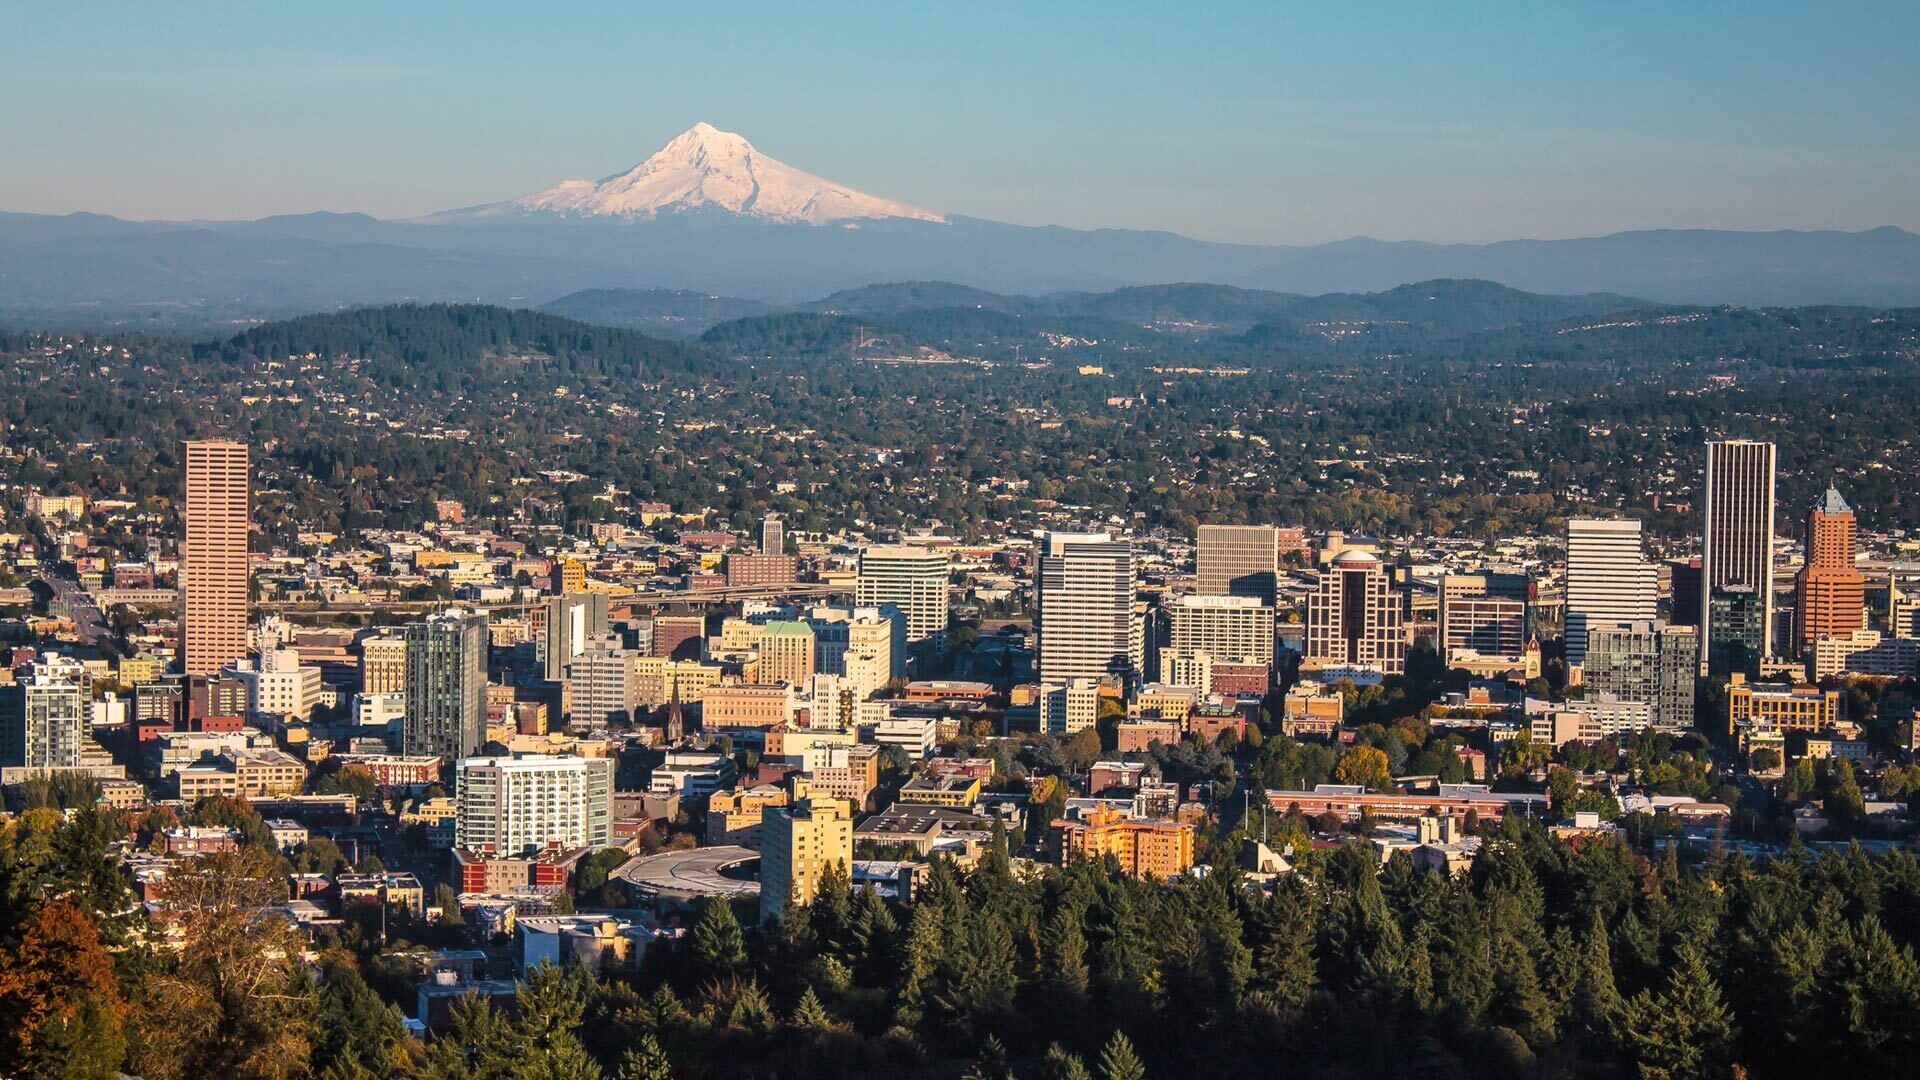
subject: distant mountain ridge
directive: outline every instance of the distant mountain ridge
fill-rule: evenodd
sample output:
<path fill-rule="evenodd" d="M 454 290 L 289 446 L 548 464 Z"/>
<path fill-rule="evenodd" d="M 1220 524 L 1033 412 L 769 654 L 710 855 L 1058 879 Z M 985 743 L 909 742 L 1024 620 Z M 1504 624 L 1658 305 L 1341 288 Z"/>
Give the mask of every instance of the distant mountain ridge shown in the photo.
<path fill-rule="evenodd" d="M 647 290 L 592 290 L 558 299 L 540 310 L 603 325 L 638 328 L 701 345 L 722 356 L 785 360 L 888 356 L 924 352 L 1004 359 L 1058 355 L 1060 349 L 1091 350 L 1111 359 L 1154 357 L 1164 361 L 1255 350 L 1294 350 L 1300 345 L 1348 337 L 1356 347 L 1385 348 L 1463 339 L 1473 335 L 1599 319 L 1647 319 L 1682 310 L 1610 293 L 1565 297 L 1529 294 L 1488 282 L 1443 280 L 1416 283 L 1377 293 L 1309 296 L 1197 284 L 1127 288 L 1103 293 L 1061 293 L 1033 296 L 994 293 L 946 282 L 879 283 L 794 305 L 776 306 L 730 298 Z"/>
<path fill-rule="evenodd" d="M 400 222 L 331 211 L 243 221 L 135 222 L 95 214 L 47 215 L 0 213 L 0 322 L 57 326 L 207 327 L 351 306 L 413 300 L 538 305 L 588 289 L 662 289 L 792 305 L 841 290 L 861 290 L 873 282 L 945 283 L 955 307 L 989 303 L 958 290 L 1032 297 L 1197 283 L 1303 296 L 1379 293 L 1411 282 L 1473 278 L 1540 295 L 1608 293 L 1682 304 L 1920 306 L 1920 235 L 1891 227 L 1855 232 L 1652 230 L 1566 240 L 1516 240 L 1477 245 L 1355 239 L 1310 246 L 1215 243 L 1154 231 L 1019 226 L 927 210 L 830 181 L 767 157 L 743 137 L 701 123 L 627 171 L 599 181 L 571 180 L 522 197 Z M 1129 318 L 1139 317 L 1143 297 L 1113 299 Z M 1247 322 L 1221 293 L 1221 317 Z"/>

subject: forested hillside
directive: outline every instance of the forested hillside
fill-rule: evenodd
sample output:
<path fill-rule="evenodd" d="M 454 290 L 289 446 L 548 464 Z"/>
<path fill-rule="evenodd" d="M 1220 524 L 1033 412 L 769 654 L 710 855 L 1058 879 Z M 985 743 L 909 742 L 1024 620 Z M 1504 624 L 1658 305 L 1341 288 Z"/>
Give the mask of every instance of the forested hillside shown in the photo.
<path fill-rule="evenodd" d="M 654 941 L 638 974 L 599 978 L 578 966 L 532 970 L 510 1014 L 475 1000 L 455 1006 L 449 1030 L 427 1044 L 409 1037 L 396 1005 L 417 979 L 409 950 L 458 943 L 461 927 L 363 907 L 319 934 L 311 967 L 289 922 L 257 918 L 257 907 L 285 900 L 289 870 L 337 871 L 345 862 L 330 841 L 312 842 L 282 856 L 256 812 L 218 797 L 188 810 L 189 821 L 238 827 L 242 849 L 176 867 L 158 887 L 173 917 L 165 949 L 133 936 L 133 897 L 105 847 L 130 832 L 146 841 L 174 817 L 157 809 L 136 822 L 115 811 L 34 809 L 0 828 L 0 1074 L 107 1078 L 121 1071 L 155 1080 L 233 1076 L 618 1080 L 961 1077 L 1017 1080 L 1397 1076 L 1428 1078 L 1779 1078 L 1907 1076 L 1920 1049 L 1920 865 L 1905 851 L 1871 858 L 1857 849 L 1755 863 L 1716 854 L 1697 867 L 1612 840 L 1552 841 L 1538 822 L 1489 824 L 1469 874 L 1420 873 L 1404 850 L 1381 865 L 1364 840 L 1312 852 L 1300 820 L 1277 819 L 1278 841 L 1296 841 L 1296 872 L 1267 891 L 1251 887 L 1226 857 L 1209 876 L 1156 884 L 1124 877 L 1107 861 L 1016 871 L 999 836 L 971 871 L 938 858 L 908 907 L 829 873 L 817 898 L 781 924 L 748 929 L 725 901 L 707 901 L 684 936 Z"/>
<path fill-rule="evenodd" d="M 643 497 L 746 517 L 774 505 L 809 530 L 866 520 L 886 528 L 938 520 L 961 529 L 1028 530 L 1060 503 L 1189 534 L 1197 521 L 1253 520 L 1380 533 L 1493 536 L 1512 528 L 1547 529 L 1582 509 L 1623 510 L 1650 518 L 1655 535 L 1692 535 L 1703 442 L 1730 434 L 1779 442 L 1781 506 L 1804 506 L 1831 482 L 1845 489 L 1867 528 L 1920 528 L 1920 503 L 1906 479 L 1920 473 L 1920 311 L 1840 308 L 1636 310 L 1466 333 L 1397 321 L 1328 325 L 1292 320 L 1242 332 L 953 307 L 905 310 L 883 317 L 778 314 L 715 327 L 695 346 L 511 309 L 429 306 L 373 309 L 299 319 L 196 345 L 163 339 L 12 335 L 0 367 L 0 411 L 10 479 L 105 494 L 166 491 L 182 436 L 239 433 L 257 444 L 275 482 L 264 511 L 285 533 L 417 521 L 435 497 L 504 507 L 533 492 L 523 479 L 546 469 L 590 478 L 538 489 L 570 521 L 610 512 L 593 497 L 609 484 Z M 943 360 L 933 365 L 880 362 L 901 356 Z"/>
<path fill-rule="evenodd" d="M 592 376 L 623 380 L 714 371 L 715 357 L 698 349 L 631 331 L 589 325 L 559 316 L 526 310 L 482 305 L 391 305 L 315 315 L 265 325 L 196 349 L 199 358 L 235 364 L 254 359 L 280 359 L 312 355 L 324 364 L 342 356 L 365 360 L 367 375 L 392 388 L 448 388 L 458 383 L 470 386 L 518 376 L 523 368 L 559 377 Z"/>

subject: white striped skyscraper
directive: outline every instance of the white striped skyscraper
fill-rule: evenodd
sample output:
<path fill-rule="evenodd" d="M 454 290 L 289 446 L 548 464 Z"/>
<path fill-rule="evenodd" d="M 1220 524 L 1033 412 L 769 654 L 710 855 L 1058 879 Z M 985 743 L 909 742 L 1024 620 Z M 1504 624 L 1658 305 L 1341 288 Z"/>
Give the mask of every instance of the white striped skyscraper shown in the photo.
<path fill-rule="evenodd" d="M 1035 627 L 1039 635 L 1038 675 L 1049 682 L 1130 674 L 1134 663 L 1132 623 L 1134 582 L 1131 545 L 1128 540 L 1115 540 L 1105 533 L 1049 533 L 1045 538 L 1039 564 Z"/>
<path fill-rule="evenodd" d="M 1658 576 L 1656 567 L 1644 557 L 1640 521 L 1575 518 L 1567 522 L 1567 571 L 1565 593 L 1566 659 L 1569 666 L 1584 662 L 1589 628 L 1594 626 L 1654 620 L 1657 613 Z"/>

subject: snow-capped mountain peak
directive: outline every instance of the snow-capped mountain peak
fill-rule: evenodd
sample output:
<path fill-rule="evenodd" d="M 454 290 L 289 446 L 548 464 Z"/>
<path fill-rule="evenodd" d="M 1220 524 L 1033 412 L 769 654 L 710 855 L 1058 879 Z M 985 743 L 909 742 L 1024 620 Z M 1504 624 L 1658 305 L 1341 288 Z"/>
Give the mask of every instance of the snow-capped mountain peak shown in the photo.
<path fill-rule="evenodd" d="M 664 212 L 711 209 L 778 222 L 820 224 L 845 220 L 899 218 L 944 222 L 938 213 L 860 192 L 784 164 L 757 151 L 743 136 L 700 122 L 631 170 L 599 181 L 571 180 L 510 202 L 478 209 L 486 217 L 514 213 L 549 213 L 587 217 L 652 218 Z"/>

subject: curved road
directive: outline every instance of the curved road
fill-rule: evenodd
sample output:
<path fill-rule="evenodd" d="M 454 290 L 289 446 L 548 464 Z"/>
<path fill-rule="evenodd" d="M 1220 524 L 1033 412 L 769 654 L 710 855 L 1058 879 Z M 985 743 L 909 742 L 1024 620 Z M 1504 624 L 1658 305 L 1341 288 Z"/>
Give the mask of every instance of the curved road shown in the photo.
<path fill-rule="evenodd" d="M 759 859 L 759 853 L 741 846 L 725 845 L 678 851 L 665 851 L 649 856 L 637 856 L 615 870 L 613 876 L 648 894 L 678 898 L 695 898 L 711 896 L 755 896 L 760 890 L 756 880 L 725 876 L 724 870 Z"/>

